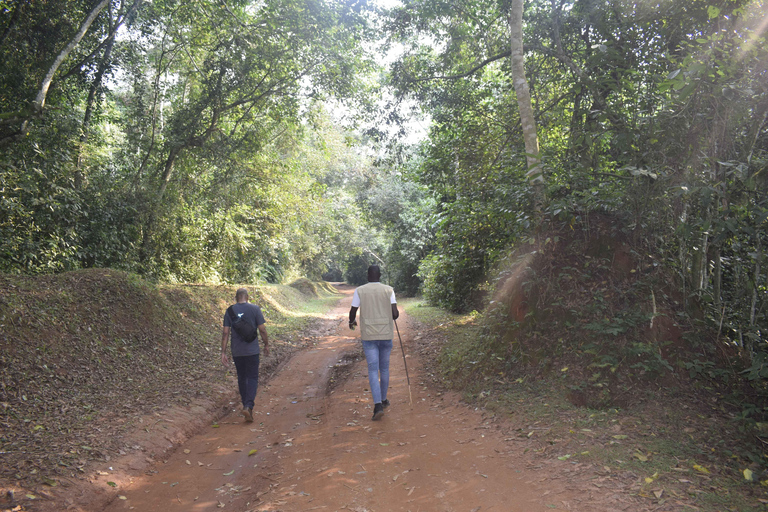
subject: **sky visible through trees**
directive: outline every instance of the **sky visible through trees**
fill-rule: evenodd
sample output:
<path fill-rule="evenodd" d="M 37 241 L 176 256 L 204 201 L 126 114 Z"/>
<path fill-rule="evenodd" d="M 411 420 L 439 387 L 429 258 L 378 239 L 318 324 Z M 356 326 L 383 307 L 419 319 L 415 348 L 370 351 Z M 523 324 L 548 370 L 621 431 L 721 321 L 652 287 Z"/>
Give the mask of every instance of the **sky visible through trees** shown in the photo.
<path fill-rule="evenodd" d="M 456 311 L 478 308 L 502 261 L 520 247 L 551 230 L 588 230 L 595 216 L 605 219 L 630 243 L 639 268 L 663 268 L 685 306 L 747 355 L 750 379 L 768 378 L 765 356 L 768 188 L 768 57 L 766 5 L 762 0 L 669 0 L 658 2 L 574 0 L 529 1 L 522 4 L 522 53 L 513 39 L 515 2 L 420 0 L 374 4 L 359 0 L 192 0 L 51 0 L 46 2 L 0 0 L 0 270 L 7 273 L 41 274 L 96 267 L 124 269 L 158 281 L 243 283 L 287 280 L 300 275 L 361 282 L 368 262 L 383 262 L 388 280 L 404 295 L 422 293 L 431 302 Z M 422 138 L 406 138 L 414 119 L 429 120 Z M 521 101 L 519 85 L 526 78 L 531 100 Z M 537 137 L 539 154 L 531 154 L 530 136 Z"/>

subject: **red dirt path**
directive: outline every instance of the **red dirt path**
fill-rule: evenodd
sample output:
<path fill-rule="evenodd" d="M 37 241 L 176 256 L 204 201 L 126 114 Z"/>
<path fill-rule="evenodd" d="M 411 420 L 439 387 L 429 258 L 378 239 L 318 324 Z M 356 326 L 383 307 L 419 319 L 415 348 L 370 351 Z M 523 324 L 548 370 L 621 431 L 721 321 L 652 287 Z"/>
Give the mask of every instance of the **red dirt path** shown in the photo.
<path fill-rule="evenodd" d="M 547 512 L 554 510 L 604 511 L 627 510 L 620 498 L 586 482 L 597 477 L 587 472 L 574 479 L 574 466 L 565 462 L 542 466 L 524 452 L 524 445 L 504 436 L 501 429 L 484 418 L 482 414 L 460 403 L 456 395 L 440 393 L 422 383 L 419 360 L 412 352 L 408 359 L 413 403 L 409 404 L 409 391 L 397 339 L 391 362 L 390 407 L 381 421 L 371 422 L 372 407 L 364 360 L 357 361 L 334 388 L 328 385 L 334 367 L 347 354 L 361 354 L 359 341 L 345 325 L 353 288 L 342 287 L 345 296 L 330 315 L 314 344 L 294 355 L 257 395 L 254 424 L 245 423 L 236 411 L 220 420 L 218 427 L 208 426 L 180 446 L 164 463 L 157 463 L 142 472 L 138 467 L 95 478 L 116 483 L 117 495 L 106 507 L 93 508 L 100 500 L 82 496 L 74 510 L 119 512 L 134 510 L 143 512 L 262 511 L 467 511 Z M 398 324 L 407 349 L 414 334 L 410 319 L 402 314 Z"/>

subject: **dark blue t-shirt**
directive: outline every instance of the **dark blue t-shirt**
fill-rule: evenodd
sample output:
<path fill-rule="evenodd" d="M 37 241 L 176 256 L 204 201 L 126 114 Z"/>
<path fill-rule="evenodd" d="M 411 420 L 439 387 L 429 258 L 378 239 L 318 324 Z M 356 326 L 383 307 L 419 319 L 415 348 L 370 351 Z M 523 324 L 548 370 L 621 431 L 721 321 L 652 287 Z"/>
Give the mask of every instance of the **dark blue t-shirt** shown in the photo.
<path fill-rule="evenodd" d="M 260 347 L 258 338 L 249 343 L 242 340 L 239 335 L 234 329 L 230 329 L 231 351 L 233 357 L 254 355 L 260 353 Z M 261 310 L 257 305 L 249 303 L 237 303 L 231 306 L 236 316 L 242 316 L 244 320 L 249 322 L 256 327 L 266 323 Z M 232 320 L 229 314 L 225 311 L 223 323 L 224 327 L 231 327 Z"/>

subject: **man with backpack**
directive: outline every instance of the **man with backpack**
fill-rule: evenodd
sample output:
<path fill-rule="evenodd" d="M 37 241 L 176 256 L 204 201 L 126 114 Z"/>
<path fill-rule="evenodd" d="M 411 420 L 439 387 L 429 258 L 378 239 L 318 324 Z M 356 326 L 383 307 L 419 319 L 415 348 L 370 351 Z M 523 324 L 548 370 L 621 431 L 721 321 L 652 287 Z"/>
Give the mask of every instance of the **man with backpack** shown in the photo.
<path fill-rule="evenodd" d="M 231 337 L 231 346 L 232 358 L 236 368 L 239 391 L 243 408 L 242 413 L 246 422 L 253 422 L 253 408 L 258 386 L 260 354 L 258 336 L 260 332 L 264 347 L 264 356 L 269 356 L 269 342 L 264 318 L 262 312 L 258 306 L 248 302 L 248 292 L 245 288 L 241 288 L 236 291 L 235 299 L 237 303 L 230 306 L 224 314 L 221 344 L 221 360 L 226 368 L 229 364 L 227 353 L 227 344 Z"/>
<path fill-rule="evenodd" d="M 359 287 L 355 290 L 349 315 L 349 329 L 355 329 L 357 310 L 361 309 L 361 338 L 368 367 L 369 383 L 374 403 L 373 420 L 379 420 L 384 414 L 384 409 L 390 405 L 387 396 L 389 380 L 389 363 L 393 342 L 394 332 L 393 321 L 400 317 L 393 288 L 380 282 L 381 274 L 379 266 L 371 265 L 368 269 L 368 284 Z"/>

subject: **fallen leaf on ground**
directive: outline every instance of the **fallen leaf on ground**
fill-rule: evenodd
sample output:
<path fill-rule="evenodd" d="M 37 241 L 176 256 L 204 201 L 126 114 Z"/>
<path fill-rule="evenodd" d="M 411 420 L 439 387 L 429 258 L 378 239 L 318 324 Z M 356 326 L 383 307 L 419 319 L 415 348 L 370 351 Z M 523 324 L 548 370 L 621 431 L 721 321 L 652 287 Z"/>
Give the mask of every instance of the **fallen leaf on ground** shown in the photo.
<path fill-rule="evenodd" d="M 711 474 L 709 470 L 706 468 L 698 464 L 694 464 L 693 467 L 696 470 L 702 473 L 707 474 Z"/>
<path fill-rule="evenodd" d="M 234 474 L 234 470 L 232 470 L 226 473 L 223 473 L 224 476 L 229 476 Z"/>

